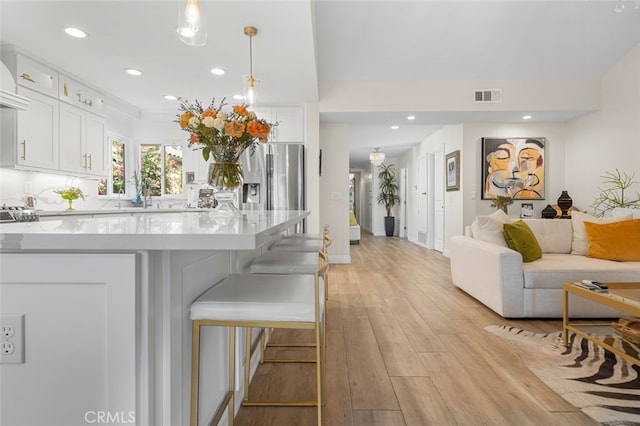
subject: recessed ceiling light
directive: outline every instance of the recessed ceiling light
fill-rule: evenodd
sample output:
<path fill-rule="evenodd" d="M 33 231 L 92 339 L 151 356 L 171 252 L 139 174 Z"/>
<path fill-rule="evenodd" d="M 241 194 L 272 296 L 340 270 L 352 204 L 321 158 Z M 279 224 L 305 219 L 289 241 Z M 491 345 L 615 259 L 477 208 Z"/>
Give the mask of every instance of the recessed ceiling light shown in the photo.
<path fill-rule="evenodd" d="M 411 115 L 407 117 L 407 120 L 414 120 L 415 118 L 415 116 Z"/>
<path fill-rule="evenodd" d="M 68 27 L 64 29 L 65 33 L 73 37 L 78 38 L 84 38 L 88 35 L 85 32 L 77 28 L 72 27 Z"/>
<path fill-rule="evenodd" d="M 528 120 L 532 118 L 532 116 L 530 115 L 526 115 L 522 116 L 523 121 L 524 120 Z"/>
<path fill-rule="evenodd" d="M 391 129 L 395 130 L 400 128 L 399 127 L 398 125 L 394 125 L 390 127 L 392 128 Z"/>
<path fill-rule="evenodd" d="M 220 68 L 214 68 L 210 70 L 212 74 L 220 76 L 225 74 L 227 72 L 224 69 Z"/>
<path fill-rule="evenodd" d="M 163 97 L 167 100 L 172 100 L 170 101 L 177 100 L 177 97 L 173 95 L 166 95 Z"/>
<path fill-rule="evenodd" d="M 130 68 L 124 70 L 130 75 L 135 76 L 140 76 L 143 74 L 142 71 L 136 69 Z"/>
<path fill-rule="evenodd" d="M 244 96 L 240 94 L 235 94 L 237 95 L 233 95 L 233 99 L 238 100 L 244 100 L 245 98 Z"/>

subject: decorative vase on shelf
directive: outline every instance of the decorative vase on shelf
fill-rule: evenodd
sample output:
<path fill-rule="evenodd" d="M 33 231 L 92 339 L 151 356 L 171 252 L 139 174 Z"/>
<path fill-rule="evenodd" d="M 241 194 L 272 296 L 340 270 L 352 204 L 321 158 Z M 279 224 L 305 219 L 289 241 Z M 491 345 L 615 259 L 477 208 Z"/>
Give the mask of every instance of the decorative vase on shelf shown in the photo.
<path fill-rule="evenodd" d="M 69 199 L 67 200 L 68 202 L 68 208 L 66 210 L 70 211 L 74 210 L 72 205 L 73 201 L 73 199 Z"/>
<path fill-rule="evenodd" d="M 572 198 L 569 196 L 567 191 L 562 191 L 561 196 L 558 198 L 557 203 L 558 206 L 561 210 L 561 218 L 569 218 L 568 210 L 572 207 Z"/>
<path fill-rule="evenodd" d="M 551 205 L 547 205 L 541 212 L 541 217 L 545 219 L 552 219 L 556 217 L 557 215 L 557 211 Z"/>

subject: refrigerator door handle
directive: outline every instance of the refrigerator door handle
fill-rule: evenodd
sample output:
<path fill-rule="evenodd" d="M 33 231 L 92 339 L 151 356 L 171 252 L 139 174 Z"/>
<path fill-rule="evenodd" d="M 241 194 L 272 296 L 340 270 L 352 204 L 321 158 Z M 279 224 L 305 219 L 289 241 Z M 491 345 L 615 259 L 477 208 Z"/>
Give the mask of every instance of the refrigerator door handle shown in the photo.
<path fill-rule="evenodd" d="M 273 178 L 274 168 L 273 161 L 273 154 L 267 152 L 266 157 L 266 210 L 273 210 L 273 184 L 274 186 Z"/>

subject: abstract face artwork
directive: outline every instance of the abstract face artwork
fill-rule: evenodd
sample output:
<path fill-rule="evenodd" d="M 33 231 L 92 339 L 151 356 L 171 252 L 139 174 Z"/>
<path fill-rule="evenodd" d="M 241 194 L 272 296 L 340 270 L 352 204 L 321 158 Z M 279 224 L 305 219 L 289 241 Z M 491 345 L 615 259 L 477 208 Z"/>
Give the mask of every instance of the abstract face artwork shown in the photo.
<path fill-rule="evenodd" d="M 545 170 L 544 163 L 546 138 L 482 138 L 482 199 L 493 199 L 499 196 L 506 196 L 516 199 L 544 199 L 544 184 Z"/>

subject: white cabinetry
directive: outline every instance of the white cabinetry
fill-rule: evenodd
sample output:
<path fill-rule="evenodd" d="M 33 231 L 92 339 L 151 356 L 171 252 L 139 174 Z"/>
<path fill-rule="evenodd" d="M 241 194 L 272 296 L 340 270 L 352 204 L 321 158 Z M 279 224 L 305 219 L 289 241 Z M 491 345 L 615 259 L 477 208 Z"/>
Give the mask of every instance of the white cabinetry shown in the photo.
<path fill-rule="evenodd" d="M 27 110 L 19 111 L 8 109 L 1 109 L 0 113 L 1 157 L 1 166 L 17 166 L 25 168 L 36 169 L 56 170 L 59 164 L 58 160 L 59 156 L 58 148 L 59 124 L 58 120 L 59 112 L 59 102 L 52 98 L 19 86 L 16 93 L 32 100 Z"/>
<path fill-rule="evenodd" d="M 300 107 L 272 107 L 270 108 L 256 108 L 254 111 L 258 117 L 266 120 L 271 123 L 278 123 L 278 125 L 273 127 L 270 141 L 275 142 L 304 142 L 304 128 L 303 109 Z"/>
<path fill-rule="evenodd" d="M 59 81 L 59 89 L 57 95 L 61 101 L 66 102 L 72 105 L 101 116 L 105 115 L 104 100 L 102 95 L 73 79 L 63 74 L 60 74 Z"/>
<path fill-rule="evenodd" d="M 66 103 L 60 103 L 60 170 L 98 176 L 106 176 L 106 124 L 105 119 L 94 114 L 82 110 Z"/>
<path fill-rule="evenodd" d="M 146 424 L 144 413 L 136 413 L 136 396 L 137 388 L 146 397 L 145 389 L 139 385 L 143 367 L 137 369 L 138 355 L 143 345 L 141 337 L 136 335 L 137 272 L 135 254 L 72 254 L 47 253 L 37 254 L 3 253 L 0 274 L 0 312 L 25 314 L 24 343 L 25 364 L 0 364 L 0 374 L 2 378 L 2 410 L 0 414 L 0 425 L 84 425 L 95 422 L 96 410 L 120 415 L 120 423 Z"/>
<path fill-rule="evenodd" d="M 58 85 L 58 73 L 50 68 L 36 62 L 19 54 L 15 56 L 15 78 L 18 85 L 28 88 L 53 97 L 57 97 Z"/>

